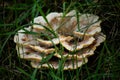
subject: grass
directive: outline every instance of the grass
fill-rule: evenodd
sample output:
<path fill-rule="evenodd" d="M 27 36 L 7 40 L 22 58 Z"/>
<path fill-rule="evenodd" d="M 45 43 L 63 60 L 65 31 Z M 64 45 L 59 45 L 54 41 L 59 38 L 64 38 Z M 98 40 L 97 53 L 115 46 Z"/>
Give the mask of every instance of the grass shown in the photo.
<path fill-rule="evenodd" d="M 98 0 L 100 2 L 93 2 L 97 0 L 82 0 L 78 1 L 78 0 L 74 1 L 60 0 L 62 1 L 54 0 L 37 0 L 39 1 L 34 0 L 28 1 L 30 0 L 14 0 L 10 1 L 6 0 L 3 0 L 0 4 L 0 61 L 1 65 L 0 66 L 0 79 L 3 80 L 16 80 L 14 79 L 21 80 L 49 80 L 119 80 L 120 68 L 120 40 L 120 32 L 119 28 L 120 16 L 120 1 L 118 0 Z M 106 41 L 99 46 L 95 52 L 94 56 L 89 57 L 89 62 L 81 67 L 75 70 L 67 71 L 63 71 L 62 68 L 62 60 L 60 63 L 61 67 L 57 70 L 53 70 L 52 68 L 47 70 L 34 69 L 30 66 L 28 61 L 23 60 L 18 57 L 16 53 L 15 46 L 16 45 L 13 41 L 14 34 L 20 29 L 32 24 L 28 23 L 33 20 L 33 18 L 39 16 L 37 15 L 41 15 L 45 17 L 49 12 L 53 12 L 57 11 L 58 12 L 62 12 L 66 13 L 73 9 L 77 10 L 83 13 L 92 13 L 100 16 L 101 21 L 102 19 L 101 27 L 102 25 L 102 30 L 107 36 L 107 37 Z"/>

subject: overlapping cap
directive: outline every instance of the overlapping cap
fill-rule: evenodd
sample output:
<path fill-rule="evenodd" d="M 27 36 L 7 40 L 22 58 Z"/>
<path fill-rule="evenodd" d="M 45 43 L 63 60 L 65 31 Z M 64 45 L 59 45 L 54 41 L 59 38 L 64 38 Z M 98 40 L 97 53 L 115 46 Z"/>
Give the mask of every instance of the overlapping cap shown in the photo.
<path fill-rule="evenodd" d="M 26 28 L 19 30 L 15 36 L 14 37 L 14 41 L 16 44 L 16 49 L 19 57 L 23 59 L 31 61 L 31 66 L 35 68 L 42 68 L 40 69 L 47 68 L 51 68 L 58 69 L 61 61 L 63 61 L 63 69 L 66 70 L 72 69 L 76 69 L 80 67 L 84 64 L 88 62 L 88 57 L 94 54 L 94 52 L 99 45 L 104 41 L 106 37 L 101 31 L 101 27 L 100 25 L 101 21 L 100 21 L 98 16 L 91 14 L 85 14 L 77 13 L 75 12 L 77 11 L 73 10 L 68 13 L 67 14 L 54 12 L 51 13 L 46 16 L 47 20 L 47 21 L 41 16 L 36 17 L 33 22 L 35 23 L 35 24 Z"/>

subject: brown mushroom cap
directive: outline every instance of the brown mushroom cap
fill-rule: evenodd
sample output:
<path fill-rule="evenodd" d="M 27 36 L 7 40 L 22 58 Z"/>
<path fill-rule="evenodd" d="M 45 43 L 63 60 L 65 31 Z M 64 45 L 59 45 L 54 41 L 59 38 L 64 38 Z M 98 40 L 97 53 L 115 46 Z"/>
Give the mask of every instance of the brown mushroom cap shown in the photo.
<path fill-rule="evenodd" d="M 31 66 L 34 68 L 48 68 L 53 67 L 51 68 L 58 69 L 59 67 L 59 61 L 63 58 L 65 59 L 64 64 L 64 70 L 73 69 L 75 69 L 82 66 L 84 64 L 88 62 L 88 57 L 94 54 L 94 52 L 99 45 L 104 41 L 105 41 L 106 36 L 101 32 L 101 27 L 100 25 L 101 21 L 100 21 L 98 16 L 91 14 L 82 14 L 80 13 L 77 15 L 75 10 L 73 10 L 66 14 L 54 12 L 51 13 L 46 16 L 48 22 L 41 16 L 36 17 L 33 22 L 36 23 L 31 26 L 28 26 L 30 27 L 19 30 L 18 32 L 14 37 L 14 41 L 16 44 L 16 49 L 19 57 L 23 59 L 25 59 L 31 61 Z M 48 60 L 48 62 L 41 64 L 42 60 L 52 54 L 54 55 L 50 56 L 55 59 L 52 59 Z M 46 37 L 48 36 L 49 38 Z M 62 50 L 61 48 L 62 46 Z"/>
<path fill-rule="evenodd" d="M 105 37 L 107 37 L 102 33 L 97 34 L 95 35 L 95 39 L 94 43 L 93 43 L 90 45 L 80 50 L 74 54 L 69 54 L 69 52 L 65 52 L 64 50 L 62 55 L 58 54 L 60 53 L 55 53 L 55 56 L 59 58 L 63 57 L 67 57 L 67 59 L 69 59 L 73 58 L 73 57 L 78 59 L 79 60 L 83 59 L 84 58 L 88 57 L 94 54 L 94 52 L 97 46 L 101 45 L 99 44 L 105 41 Z"/>
<path fill-rule="evenodd" d="M 83 38 L 85 39 L 79 42 L 80 41 L 78 41 L 77 40 L 75 41 L 71 43 L 69 40 L 69 42 L 67 41 L 61 41 L 61 43 L 67 50 L 72 51 L 76 50 L 80 50 L 85 47 L 90 46 L 88 45 L 92 44 L 95 39 L 92 37 L 88 37 L 90 38 Z M 78 43 L 75 43 L 76 41 Z"/>
<path fill-rule="evenodd" d="M 89 59 L 85 58 L 81 60 L 74 60 L 76 59 L 72 60 L 68 60 L 64 62 L 64 66 L 63 70 L 68 70 L 77 69 L 77 68 L 82 66 L 84 64 L 88 62 L 88 60 Z M 50 67 L 56 69 L 60 68 L 59 67 L 59 61 L 49 61 L 48 63 L 40 64 L 40 62 L 32 61 L 31 62 L 31 66 L 34 68 L 46 68 Z"/>
<path fill-rule="evenodd" d="M 26 48 L 21 47 L 23 46 L 18 46 L 17 44 L 16 48 L 18 55 L 20 58 L 28 60 L 32 60 L 41 61 L 42 59 L 41 53 L 40 55 L 38 52 L 34 52 L 33 50 Z"/>

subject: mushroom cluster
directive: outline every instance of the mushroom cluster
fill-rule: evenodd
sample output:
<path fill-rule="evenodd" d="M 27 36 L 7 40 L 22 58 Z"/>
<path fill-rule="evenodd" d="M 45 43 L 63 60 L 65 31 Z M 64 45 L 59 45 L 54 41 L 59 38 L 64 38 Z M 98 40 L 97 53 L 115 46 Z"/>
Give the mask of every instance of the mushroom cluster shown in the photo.
<path fill-rule="evenodd" d="M 71 69 L 75 69 L 82 66 L 84 64 L 88 62 L 88 57 L 94 54 L 94 52 L 99 45 L 105 40 L 105 36 L 101 31 L 101 27 L 100 25 L 101 21 L 100 21 L 98 16 L 91 14 L 83 14 L 79 13 L 74 10 L 73 10 L 66 14 L 65 13 L 61 13 L 53 12 L 47 15 L 46 18 L 42 16 L 37 16 L 39 17 L 34 18 L 33 22 L 34 24 L 33 25 L 23 29 L 19 30 L 15 36 L 14 37 L 14 41 L 16 44 L 16 49 L 19 57 L 23 59 L 25 59 L 31 61 L 31 66 L 35 68 L 50 68 L 58 69 L 60 64 L 60 61 L 63 60 L 63 69 L 66 70 Z"/>

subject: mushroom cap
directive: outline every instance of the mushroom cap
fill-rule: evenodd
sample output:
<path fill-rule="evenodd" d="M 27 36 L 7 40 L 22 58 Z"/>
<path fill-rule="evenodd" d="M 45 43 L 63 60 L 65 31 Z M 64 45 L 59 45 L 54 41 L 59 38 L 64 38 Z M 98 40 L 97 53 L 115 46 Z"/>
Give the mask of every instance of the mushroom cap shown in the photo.
<path fill-rule="evenodd" d="M 65 52 L 65 50 L 61 56 L 59 53 L 55 53 L 55 56 L 59 58 L 66 57 L 68 59 L 74 58 L 73 57 L 78 59 L 79 60 L 83 59 L 84 58 L 88 57 L 94 54 L 95 49 L 96 51 L 96 47 L 98 47 L 101 43 L 105 41 L 106 36 L 102 33 L 98 33 L 100 34 L 96 34 L 95 37 L 95 41 L 90 45 L 86 47 L 79 50 L 80 51 L 75 52 L 75 54 L 69 54 L 69 52 Z"/>
<path fill-rule="evenodd" d="M 72 51 L 76 50 L 80 50 L 85 47 L 90 46 L 88 45 L 92 44 L 95 39 L 92 37 L 88 37 L 90 38 L 83 38 L 85 39 L 81 41 L 77 41 L 77 40 L 71 43 L 69 40 L 69 42 L 65 40 L 63 41 L 61 41 L 61 43 L 67 50 Z M 75 44 L 75 42 L 76 42 L 76 43 Z"/>
<path fill-rule="evenodd" d="M 62 13 L 54 12 L 51 13 L 46 16 L 47 20 L 47 21 L 41 16 L 34 18 L 33 23 L 36 23 L 26 28 L 22 29 L 18 31 L 16 35 L 14 37 L 14 41 L 16 44 L 16 49 L 19 57 L 23 59 L 25 59 L 31 61 L 31 66 L 34 68 L 50 68 L 58 69 L 59 67 L 59 62 L 63 60 L 61 59 L 65 59 L 63 64 L 64 68 L 62 69 L 67 70 L 76 69 L 80 67 L 84 64 L 88 62 L 88 57 L 94 54 L 94 52 L 99 45 L 103 42 L 104 42 L 106 37 L 101 31 L 101 27 L 100 25 L 101 21 L 100 21 L 98 16 L 91 14 L 83 14 L 79 13 L 77 14 L 75 10 L 73 10 L 66 14 Z M 44 60 L 44 58 L 48 58 L 49 54 L 50 56 L 52 53 L 51 59 L 48 59 L 48 61 L 44 63 L 42 63 L 42 60 Z"/>
<path fill-rule="evenodd" d="M 69 60 L 65 61 L 63 67 L 64 65 L 63 70 L 68 70 L 77 69 L 77 68 L 82 66 L 84 64 L 88 62 L 88 60 L 89 59 L 85 58 L 81 60 Z M 40 64 L 40 62 L 32 61 L 31 62 L 31 66 L 34 68 L 49 68 L 47 67 L 57 69 L 61 66 L 59 66 L 59 61 L 49 61 L 48 63 Z"/>

